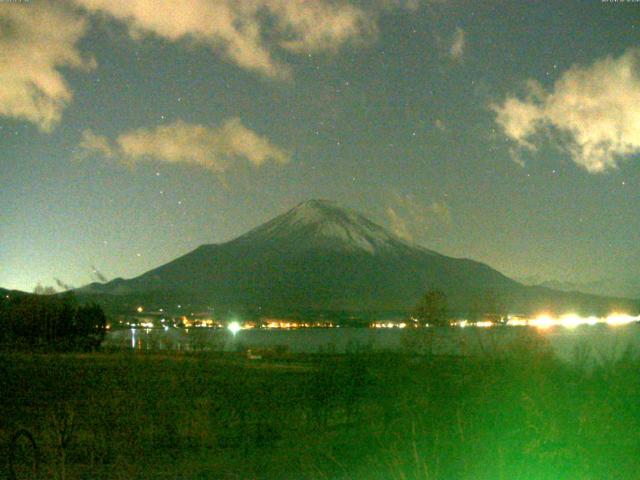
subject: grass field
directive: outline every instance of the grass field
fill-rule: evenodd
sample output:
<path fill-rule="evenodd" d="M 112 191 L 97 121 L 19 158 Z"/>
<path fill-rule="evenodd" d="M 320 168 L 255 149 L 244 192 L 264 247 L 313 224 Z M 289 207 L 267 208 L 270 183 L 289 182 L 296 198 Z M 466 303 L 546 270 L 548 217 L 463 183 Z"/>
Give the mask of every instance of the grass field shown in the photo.
<path fill-rule="evenodd" d="M 640 479 L 640 360 L 631 355 L 615 363 L 590 368 L 558 362 L 541 341 L 533 338 L 474 359 L 374 353 L 343 355 L 286 355 L 267 360 L 248 360 L 239 354 L 204 353 L 187 355 L 173 354 L 110 353 L 49 355 L 5 354 L 0 356 L 0 442 L 4 461 L 0 473 L 18 478 L 87 479 L 441 479 L 445 480 L 468 479 Z M 24 434 L 13 442 L 10 437 L 23 428 L 35 439 L 36 453 Z"/>

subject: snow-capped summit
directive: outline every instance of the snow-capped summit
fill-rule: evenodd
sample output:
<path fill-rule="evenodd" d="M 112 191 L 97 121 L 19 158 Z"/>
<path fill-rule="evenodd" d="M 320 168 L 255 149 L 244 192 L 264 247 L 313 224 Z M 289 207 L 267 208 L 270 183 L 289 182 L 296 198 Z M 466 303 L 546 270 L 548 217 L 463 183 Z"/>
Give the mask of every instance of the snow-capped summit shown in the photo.
<path fill-rule="evenodd" d="M 415 247 L 382 227 L 372 222 L 362 215 L 352 210 L 341 208 L 333 201 L 313 199 L 299 204 L 287 212 L 256 228 L 235 240 L 236 242 L 257 244 L 266 242 L 270 243 L 283 242 L 296 250 L 311 248 L 322 248 L 334 250 L 361 250 L 372 254 L 385 250 L 389 250 L 399 247 Z"/>

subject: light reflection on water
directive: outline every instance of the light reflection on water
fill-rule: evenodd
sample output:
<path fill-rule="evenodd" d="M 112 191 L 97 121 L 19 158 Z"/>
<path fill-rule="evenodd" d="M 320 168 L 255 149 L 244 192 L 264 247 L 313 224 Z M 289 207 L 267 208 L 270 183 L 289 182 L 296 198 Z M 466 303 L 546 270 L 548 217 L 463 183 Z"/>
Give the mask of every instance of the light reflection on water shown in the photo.
<path fill-rule="evenodd" d="M 340 353 L 360 351 L 401 351 L 404 345 L 403 338 L 413 334 L 416 330 L 357 328 L 278 330 L 255 329 L 241 330 L 234 335 L 226 330 L 202 328 L 183 329 L 179 328 L 131 329 L 109 331 L 103 345 L 108 348 L 150 350 L 170 350 L 187 351 L 210 350 L 238 351 L 248 348 L 277 348 L 296 353 Z M 572 329 L 554 328 L 542 331 L 529 327 L 457 328 L 435 328 L 423 330 L 429 351 L 435 354 L 482 354 L 503 347 L 523 338 L 532 337 L 545 340 L 558 356 L 567 360 L 574 359 L 579 351 L 583 356 L 587 351 L 595 360 L 614 360 L 629 350 L 640 352 L 640 324 L 635 323 L 616 327 L 604 324 L 580 326 Z"/>

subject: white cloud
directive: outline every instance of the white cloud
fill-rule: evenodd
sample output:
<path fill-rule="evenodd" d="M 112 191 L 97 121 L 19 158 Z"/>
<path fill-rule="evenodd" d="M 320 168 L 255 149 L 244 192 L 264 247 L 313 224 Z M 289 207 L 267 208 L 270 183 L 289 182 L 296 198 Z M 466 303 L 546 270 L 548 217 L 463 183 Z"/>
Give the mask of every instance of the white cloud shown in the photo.
<path fill-rule="evenodd" d="M 410 241 L 420 240 L 433 235 L 436 230 L 448 229 L 452 223 L 451 211 L 446 203 L 436 201 L 426 204 L 419 201 L 410 195 L 401 196 L 395 193 L 393 204 L 388 206 L 386 212 L 389 223 L 393 232 L 400 237 Z"/>
<path fill-rule="evenodd" d="M 112 158 L 114 155 L 114 150 L 108 138 L 104 136 L 98 135 L 89 129 L 83 130 L 81 141 L 78 146 L 81 153 L 79 157 L 83 157 L 90 153 L 97 153 L 107 158 Z"/>
<path fill-rule="evenodd" d="M 413 235 L 406 219 L 398 212 L 396 208 L 388 206 L 386 211 L 387 215 L 392 231 L 398 236 L 404 239 L 413 240 Z"/>
<path fill-rule="evenodd" d="M 376 26 L 373 16 L 362 9 L 346 3 L 340 4 L 317 0 L 313 2 L 299 0 L 295 1 L 287 0 L 256 0 L 252 3 L 262 3 L 277 16 L 280 32 L 288 32 L 288 38 L 283 39 L 278 43 L 284 49 L 297 53 L 306 53 L 326 51 L 335 51 L 349 41 L 366 40 L 376 33 Z"/>
<path fill-rule="evenodd" d="M 95 60 L 83 58 L 77 47 L 77 43 L 86 31 L 86 20 L 63 8 L 54 2 L 41 2 L 36 5 L 31 3 L 0 3 L 0 115 L 29 121 L 37 125 L 42 131 L 49 132 L 59 122 L 64 108 L 71 101 L 73 94 L 59 70 L 63 67 L 90 69 L 95 67 Z"/>
<path fill-rule="evenodd" d="M 183 0 L 177 3 L 173 0 L 69 0 L 56 2 L 44 1 L 22 3 L 0 2 L 0 115 L 30 121 L 47 133 L 60 121 L 64 108 L 72 101 L 73 93 L 61 72 L 62 68 L 91 69 L 96 67 L 95 59 L 83 57 L 77 43 L 86 34 L 88 25 L 86 13 L 106 16 L 126 24 L 132 37 L 137 38 L 152 35 L 171 41 L 189 41 L 207 45 L 241 67 L 272 78 L 285 79 L 291 77 L 290 66 L 276 58 L 278 52 L 296 54 L 337 51 L 346 44 L 366 42 L 376 37 L 377 31 L 376 21 L 381 11 L 392 8 L 416 9 L 418 0 L 372 0 L 365 2 L 341 0 Z"/>
<path fill-rule="evenodd" d="M 464 54 L 465 46 L 466 46 L 465 33 L 463 29 L 459 27 L 457 27 L 453 36 L 453 39 L 449 50 L 449 54 L 452 59 L 457 60 L 461 60 Z"/>
<path fill-rule="evenodd" d="M 510 146 L 509 151 L 510 156 L 514 163 L 515 163 L 519 166 L 525 168 L 526 164 L 522 157 L 521 152 L 519 149 Z"/>
<path fill-rule="evenodd" d="M 258 167 L 270 160 L 280 164 L 288 163 L 291 154 L 274 145 L 266 138 L 245 127 L 237 117 L 225 122 L 218 128 L 178 121 L 171 124 L 150 129 L 143 128 L 119 135 L 113 143 L 105 137 L 97 135 L 90 131 L 85 131 L 79 147 L 84 151 L 98 153 L 106 157 L 116 157 L 126 163 L 133 165 L 138 162 L 151 161 L 191 164 L 219 173 L 226 171 L 240 160 L 245 160 Z"/>
<path fill-rule="evenodd" d="M 608 56 L 586 67 L 574 66 L 564 73 L 555 83 L 550 92 L 546 92 L 537 82 L 530 81 L 527 86 L 527 96 L 523 99 L 511 95 L 502 104 L 490 106 L 497 115 L 496 120 L 508 137 L 515 141 L 521 148 L 535 150 L 537 140 L 540 134 L 549 132 L 549 126 L 565 134 L 562 146 L 571 156 L 574 162 L 593 174 L 616 168 L 621 160 L 640 152 L 640 49 L 630 49 L 618 58 Z"/>
<path fill-rule="evenodd" d="M 346 43 L 364 41 L 375 36 L 377 28 L 375 20 L 381 9 L 394 7 L 392 3 L 365 8 L 343 1 L 321 0 L 181 0 L 178 4 L 173 0 L 73 0 L 90 12 L 107 15 L 127 24 L 131 35 L 137 37 L 147 34 L 153 34 L 171 41 L 190 40 L 208 45 L 242 68 L 255 71 L 272 78 L 289 78 L 290 67 L 274 58 L 273 51 L 279 48 L 294 53 L 335 52 Z M 410 2 L 396 7 L 414 8 L 414 2 Z"/>

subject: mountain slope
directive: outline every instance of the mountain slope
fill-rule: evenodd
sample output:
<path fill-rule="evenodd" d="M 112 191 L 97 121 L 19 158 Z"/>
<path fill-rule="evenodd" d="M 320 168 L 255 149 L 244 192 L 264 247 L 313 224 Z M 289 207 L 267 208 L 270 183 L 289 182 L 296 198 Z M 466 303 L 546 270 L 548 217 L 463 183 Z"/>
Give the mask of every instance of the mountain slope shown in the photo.
<path fill-rule="evenodd" d="M 491 293 L 518 303 L 514 308 L 532 308 L 536 297 L 545 298 L 544 302 L 566 300 L 568 294 L 554 294 L 552 290 L 526 288 L 484 264 L 470 260 L 448 257 L 403 240 L 355 212 L 343 209 L 328 201 L 310 200 L 229 242 L 202 246 L 183 256 L 131 280 L 118 279 L 103 285 L 93 284 L 81 289 L 81 293 L 99 293 L 132 297 L 186 299 L 197 303 L 227 307 L 263 308 L 272 311 L 285 312 L 297 310 L 399 311 L 410 308 L 426 290 L 436 288 L 446 292 L 454 311 L 465 312 L 481 298 Z"/>
<path fill-rule="evenodd" d="M 624 277 L 614 277 L 582 282 L 574 282 L 554 280 L 544 280 L 535 277 L 531 278 L 525 278 L 519 281 L 526 285 L 535 285 L 557 290 L 568 292 L 574 292 L 576 291 L 594 295 L 611 296 L 633 298 L 640 298 L 640 278 Z"/>

